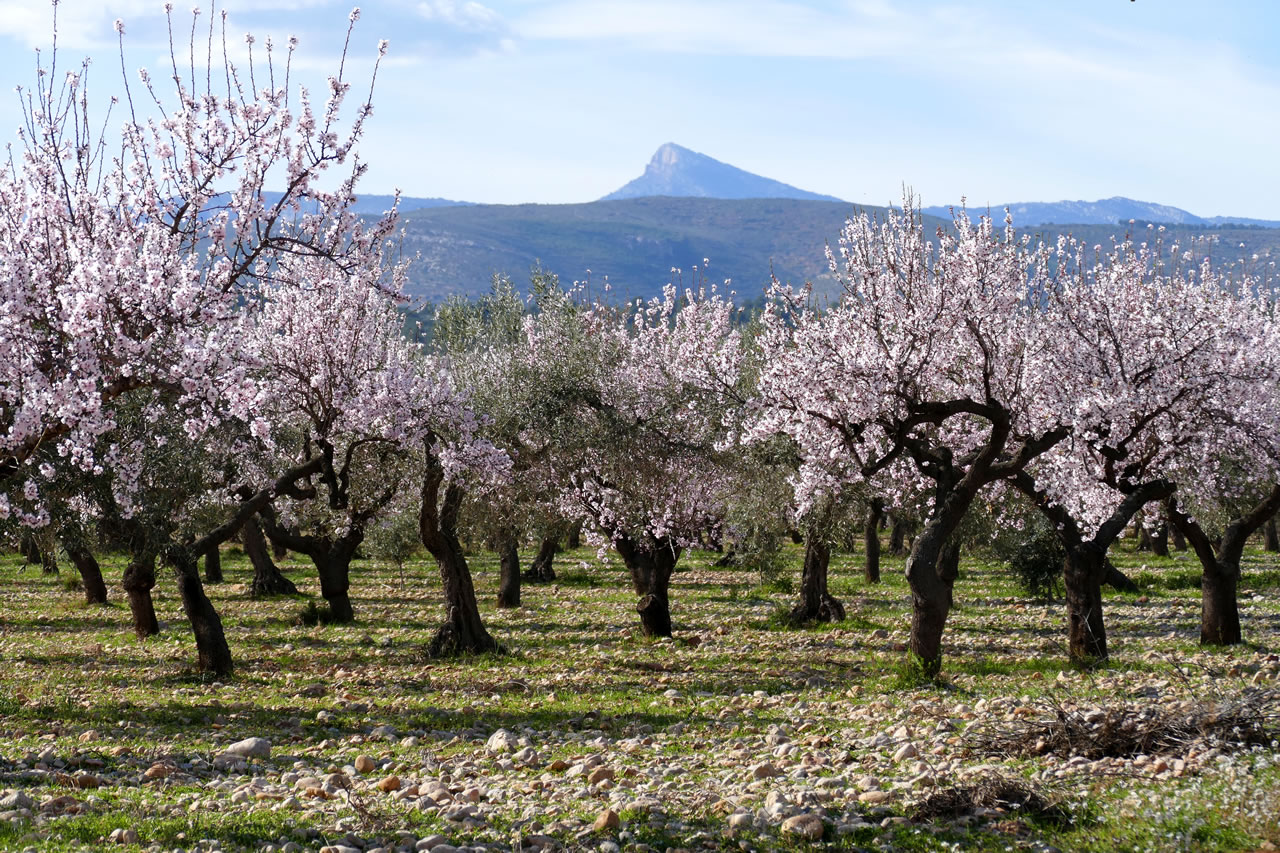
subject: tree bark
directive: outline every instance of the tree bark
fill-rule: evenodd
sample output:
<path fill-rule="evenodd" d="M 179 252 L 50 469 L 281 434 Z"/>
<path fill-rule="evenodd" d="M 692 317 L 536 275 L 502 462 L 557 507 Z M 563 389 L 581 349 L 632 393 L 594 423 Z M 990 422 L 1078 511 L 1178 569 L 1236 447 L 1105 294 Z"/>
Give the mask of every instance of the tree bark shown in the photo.
<path fill-rule="evenodd" d="M 1277 530 L 1277 522 L 1274 516 L 1265 522 L 1263 529 L 1264 547 L 1265 551 L 1273 553 L 1280 552 L 1280 534 Z"/>
<path fill-rule="evenodd" d="M 288 556 L 288 548 L 281 544 L 272 541 L 271 546 L 272 555 L 275 560 L 284 561 Z"/>
<path fill-rule="evenodd" d="M 283 595 L 297 595 L 298 590 L 291 580 L 282 574 L 271 558 L 266 539 L 257 519 L 252 517 L 245 522 L 241 532 L 241 539 L 254 570 L 254 576 L 251 586 L 251 596 L 255 598 Z"/>
<path fill-rule="evenodd" d="M 310 555 L 317 570 L 322 594 L 329 608 L 329 621 L 333 623 L 346 624 L 355 621 L 354 611 L 349 597 L 350 583 L 350 555 L 336 549 L 332 552 L 316 555 Z"/>
<path fill-rule="evenodd" d="M 554 581 L 557 577 L 553 567 L 554 558 L 558 547 L 558 537 L 552 536 L 546 536 L 540 542 L 539 549 L 529 569 L 523 576 L 526 581 L 537 583 L 545 583 Z"/>
<path fill-rule="evenodd" d="M 790 620 L 795 624 L 805 624 L 811 622 L 834 622 L 843 621 L 846 615 L 842 604 L 828 593 L 828 576 L 830 548 L 826 541 L 812 530 L 807 537 L 801 583 L 801 601 L 790 611 Z"/>
<path fill-rule="evenodd" d="M 880 536 L 880 528 L 884 515 L 884 503 L 878 499 L 873 499 L 870 503 L 869 511 L 864 532 L 865 560 L 865 579 L 867 583 L 876 584 L 880 582 L 880 553 L 881 549 Z"/>
<path fill-rule="evenodd" d="M 217 546 L 212 546 L 204 553 L 204 570 L 205 582 L 211 584 L 218 584 L 223 582 L 224 578 L 222 568 L 220 548 Z"/>
<path fill-rule="evenodd" d="M 233 662 L 220 617 L 205 593 L 198 570 L 196 554 L 184 548 L 175 548 L 171 552 L 184 609 L 194 634 L 197 648 L 197 667 L 199 671 L 209 673 L 217 677 L 227 677 L 233 673 Z"/>
<path fill-rule="evenodd" d="M 19 549 L 27 565 L 38 565 L 42 563 L 42 558 L 41 551 L 32 532 L 28 529 L 23 531 L 20 537 Z"/>
<path fill-rule="evenodd" d="M 1150 542 L 1153 555 L 1164 557 L 1169 557 L 1168 530 L 1167 525 L 1161 524 L 1151 535 Z"/>
<path fill-rule="evenodd" d="M 98 563 L 90 551 L 85 547 L 75 544 L 64 543 L 65 550 L 80 574 L 85 591 L 86 603 L 90 605 L 103 605 L 107 603 L 107 589 Z"/>
<path fill-rule="evenodd" d="M 497 606 L 501 608 L 516 608 L 520 607 L 521 589 L 521 580 L 517 542 L 515 536 L 508 536 L 503 539 L 499 546 L 500 570 L 500 583 L 497 598 Z"/>
<path fill-rule="evenodd" d="M 888 549 L 891 556 L 906 556 L 907 552 L 906 540 L 907 524 L 898 513 L 891 513 L 892 522 Z"/>
<path fill-rule="evenodd" d="M 151 591 L 155 584 L 155 554 L 134 553 L 126 567 L 122 577 L 122 586 L 126 593 L 132 616 L 136 635 L 141 639 L 159 634 L 159 627 L 154 608 Z"/>
<path fill-rule="evenodd" d="M 638 542 L 623 534 L 615 537 L 615 547 L 631 574 L 634 590 L 639 598 L 636 609 L 640 616 L 643 634 L 652 637 L 672 637 L 672 624 L 670 615 L 669 592 L 670 579 L 682 549 L 668 538 L 657 539 L 647 535 Z"/>
<path fill-rule="evenodd" d="M 1102 606 L 1101 585 L 1106 575 L 1105 552 L 1092 542 L 1080 542 L 1068 549 L 1064 569 L 1064 582 L 1066 597 L 1069 654 L 1072 660 L 1085 662 L 1106 660 L 1107 656 L 1106 635 Z"/>
<path fill-rule="evenodd" d="M 1240 573 L 1239 564 L 1217 561 L 1211 569 L 1206 566 L 1202 574 L 1202 617 L 1200 645 L 1234 645 L 1242 643 L 1242 635 L 1237 596 Z"/>
<path fill-rule="evenodd" d="M 487 631 L 480 615 L 471 575 L 456 533 L 457 519 L 464 493 L 456 482 L 444 487 L 443 502 L 440 495 L 444 480 L 443 466 L 434 453 L 435 438 L 431 437 L 425 443 L 426 457 L 419 522 L 420 537 L 424 545 L 436 560 L 440 570 L 445 601 L 446 621 L 440 626 L 428 647 L 428 656 L 443 657 L 469 653 L 499 652 L 504 650 Z"/>

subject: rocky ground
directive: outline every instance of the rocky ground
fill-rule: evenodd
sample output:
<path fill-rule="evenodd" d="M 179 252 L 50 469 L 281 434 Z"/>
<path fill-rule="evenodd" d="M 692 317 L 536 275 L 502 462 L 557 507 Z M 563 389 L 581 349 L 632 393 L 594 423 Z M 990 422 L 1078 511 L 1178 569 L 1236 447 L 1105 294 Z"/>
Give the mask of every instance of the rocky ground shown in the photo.
<path fill-rule="evenodd" d="M 1105 669 L 1078 672 L 1064 662 L 1062 608 L 1024 598 L 1000 566 L 967 559 L 948 628 L 946 673 L 939 683 L 921 681 L 903 662 L 910 613 L 899 564 L 888 564 L 882 585 L 863 583 L 858 555 L 835 555 L 832 586 L 851 614 L 842 624 L 790 630 L 777 615 L 792 603 L 787 578 L 764 583 L 752 572 L 711 567 L 714 555 L 692 554 L 673 588 L 674 641 L 642 639 L 621 568 L 582 551 L 560 558 L 560 583 L 525 587 L 523 609 L 495 610 L 496 566 L 487 554 L 473 557 L 486 619 L 510 654 L 449 662 L 427 661 L 422 651 L 441 613 L 437 580 L 427 562 L 397 569 L 361 562 L 353 574 L 354 626 L 301 625 L 302 599 L 249 600 L 243 559 L 227 553 L 227 583 L 211 588 L 240 668 L 228 683 L 208 682 L 190 670 L 195 651 L 171 584 L 156 587 L 164 632 L 143 644 L 133 638 L 118 585 L 108 608 L 85 608 L 78 593 L 7 556 L 0 561 L 5 593 L 0 628 L 0 845 L 5 849 L 449 851 L 793 849 L 819 845 L 863 850 L 1257 850 L 1280 843 L 1279 694 L 1280 572 L 1267 554 L 1252 553 L 1241 587 L 1247 646 L 1224 651 L 1198 648 L 1198 576 L 1191 558 L 1121 557 L 1143 590 L 1107 599 L 1114 661 Z M 297 561 L 285 565 L 304 592 L 317 594 L 312 570 Z"/>

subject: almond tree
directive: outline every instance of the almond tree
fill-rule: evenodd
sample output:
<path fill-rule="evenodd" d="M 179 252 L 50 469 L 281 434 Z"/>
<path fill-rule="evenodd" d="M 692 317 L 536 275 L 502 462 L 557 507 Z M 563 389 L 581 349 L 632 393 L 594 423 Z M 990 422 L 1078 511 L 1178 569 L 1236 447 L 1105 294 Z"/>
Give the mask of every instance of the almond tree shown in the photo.
<path fill-rule="evenodd" d="M 956 575 L 948 540 L 983 487 L 1013 474 L 1065 436 L 1050 412 L 1034 404 L 1045 385 L 1043 319 L 1037 296 L 1049 274 L 1050 252 L 1016 235 L 1008 219 L 1002 232 L 986 217 L 974 224 L 962 210 L 949 231 L 939 228 L 932 240 L 909 198 L 901 212 L 891 210 L 879 222 L 864 213 L 847 221 L 837 249 L 828 251 L 830 265 L 843 287 L 839 303 L 822 312 L 803 294 L 775 285 L 760 341 L 764 353 L 755 414 L 743 438 L 755 441 L 781 432 L 792 437 L 802 456 L 794 487 L 801 512 L 858 485 L 898 506 L 917 494 L 926 494 L 923 528 L 913 543 L 906 570 L 912 593 L 911 653 L 928 674 L 941 666 L 941 639 Z"/>
<path fill-rule="evenodd" d="M 345 126 L 340 117 L 349 86 L 340 69 L 318 111 L 306 90 L 290 94 L 290 59 L 278 63 L 274 45 L 266 43 L 266 60 L 238 66 L 226 58 L 225 16 L 201 34 L 194 20 L 187 49 L 172 49 L 165 92 L 144 69 L 136 85 L 124 80 L 124 102 L 100 108 L 87 92 L 89 62 L 64 75 L 56 49 L 48 66 L 39 67 L 34 88 L 22 92 L 26 123 L 0 170 L 0 317 L 0 443 L 0 514 L 34 527 L 50 521 L 38 498 L 37 450 L 48 448 L 90 473 L 110 466 L 123 483 L 134 479 L 141 459 L 101 455 L 115 426 L 111 401 L 140 392 L 160 389 L 175 400 L 170 413 L 192 437 L 235 422 L 252 423 L 263 396 L 252 378 L 241 304 L 265 284 L 275 282 L 283 259 L 309 258 L 346 272 L 377 262 L 376 250 L 394 223 L 390 216 L 368 227 L 349 208 L 362 167 L 354 154 L 372 105 L 366 98 Z M 168 556 L 177 569 L 184 607 L 195 631 L 201 667 L 222 675 L 232 668 L 225 638 L 195 568 L 198 556 L 235 533 L 247 517 L 320 467 L 309 459 L 271 481 L 248 487 L 250 496 L 227 521 L 196 539 L 172 544 Z M 321 190 L 319 180 L 331 168 L 349 168 L 332 191 Z M 221 42 L 221 61 L 206 67 L 205 60 Z M 278 196 L 265 192 L 268 180 L 284 184 Z M 124 25 L 116 22 L 124 71 Z"/>
<path fill-rule="evenodd" d="M 717 294 L 686 292 L 682 299 L 670 285 L 662 298 L 618 307 L 574 304 L 571 293 L 548 298 L 527 322 L 526 360 L 539 378 L 530 441 L 553 455 L 550 465 L 564 515 L 588 519 L 621 557 L 631 576 L 643 632 L 651 636 L 671 636 L 669 584 L 680 554 L 721 523 L 728 480 L 720 446 L 726 433 L 726 410 L 733 400 L 740 369 L 739 333 L 733 328 L 734 306 Z"/>
<path fill-rule="evenodd" d="M 1062 237 L 1056 254 L 1058 266 L 1052 286 L 1044 291 L 1055 380 L 1034 403 L 1057 412 L 1070 436 L 1015 477 L 1013 484 L 1030 497 L 1053 524 L 1066 551 L 1065 579 L 1070 656 L 1079 661 L 1103 660 L 1108 654 L 1100 588 L 1107 574 L 1106 552 L 1144 505 L 1171 496 L 1176 486 L 1169 469 L 1188 453 L 1220 447 L 1232 405 L 1224 403 L 1256 389 L 1249 377 L 1260 374 L 1241 357 L 1256 345 L 1250 309 L 1230 291 L 1222 274 L 1205 263 L 1195 265 L 1175 245 L 1167 253 L 1158 239 L 1148 244 L 1121 240 L 1105 253 Z"/>

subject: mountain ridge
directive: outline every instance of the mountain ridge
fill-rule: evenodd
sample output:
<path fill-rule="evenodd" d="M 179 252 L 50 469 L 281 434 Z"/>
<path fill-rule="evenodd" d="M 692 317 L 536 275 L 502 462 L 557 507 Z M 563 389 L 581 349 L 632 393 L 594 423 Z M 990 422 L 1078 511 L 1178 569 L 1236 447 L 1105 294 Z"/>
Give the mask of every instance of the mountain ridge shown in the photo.
<path fill-rule="evenodd" d="M 785 198 L 835 202 L 843 201 L 838 198 L 808 191 L 752 173 L 668 141 L 659 147 L 641 175 L 617 190 L 602 197 L 599 201 L 610 201 L 652 196 L 716 198 L 720 199 Z"/>

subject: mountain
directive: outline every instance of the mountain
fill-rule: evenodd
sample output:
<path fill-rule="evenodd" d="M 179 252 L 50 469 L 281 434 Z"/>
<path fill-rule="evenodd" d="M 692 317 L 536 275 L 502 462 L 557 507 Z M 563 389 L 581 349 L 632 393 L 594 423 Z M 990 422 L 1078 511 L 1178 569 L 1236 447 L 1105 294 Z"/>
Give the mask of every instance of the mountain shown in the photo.
<path fill-rule="evenodd" d="M 473 205 L 420 209 L 402 215 L 403 257 L 416 259 L 410 266 L 408 288 L 412 296 L 437 302 L 453 294 L 475 296 L 487 291 L 494 273 L 505 273 L 521 288 L 527 286 L 529 269 L 537 262 L 567 283 L 590 278 L 592 294 L 599 294 L 606 278 L 616 299 L 654 296 L 674 277 L 678 285 L 697 286 L 691 269 L 708 257 L 710 266 L 698 276 L 720 285 L 727 277 L 743 299 L 758 300 L 772 273 L 783 283 L 813 282 L 818 293 L 832 295 L 838 286 L 825 258 L 824 246 L 837 241 L 845 220 L 856 208 L 841 202 L 777 199 L 731 200 L 700 198 L 649 197 L 566 205 Z M 1228 263 L 1254 253 L 1280 255 L 1280 228 L 1198 225 L 1172 225 L 1165 239 L 1188 246 L 1197 238 L 1218 236 L 1206 249 L 1217 262 Z M 1129 229 L 1111 223 L 1035 227 L 1036 239 L 1055 240 L 1057 232 L 1067 232 L 1093 246 Z M 927 216 L 926 227 L 931 231 L 950 222 Z M 873 215 L 884 209 L 864 208 Z M 672 267 L 684 272 L 673 277 Z"/>
<path fill-rule="evenodd" d="M 1265 227 L 1280 227 L 1280 221 L 1259 220 L 1240 217 L 1201 217 L 1176 207 L 1135 200 L 1117 196 L 1096 201 L 1024 202 L 991 207 L 993 213 L 1009 208 L 1016 226 L 1020 227 L 1053 224 L 1127 224 L 1130 220 L 1168 224 L 1214 226 L 1235 224 Z M 949 209 L 945 206 L 925 207 L 923 212 L 942 217 L 950 217 Z"/>
<path fill-rule="evenodd" d="M 642 175 L 616 191 L 603 197 L 600 201 L 608 201 L 652 196 L 695 197 L 727 199 L 776 198 L 799 199 L 839 202 L 837 198 L 810 192 L 751 173 L 672 143 L 667 143 L 658 148 Z"/>

